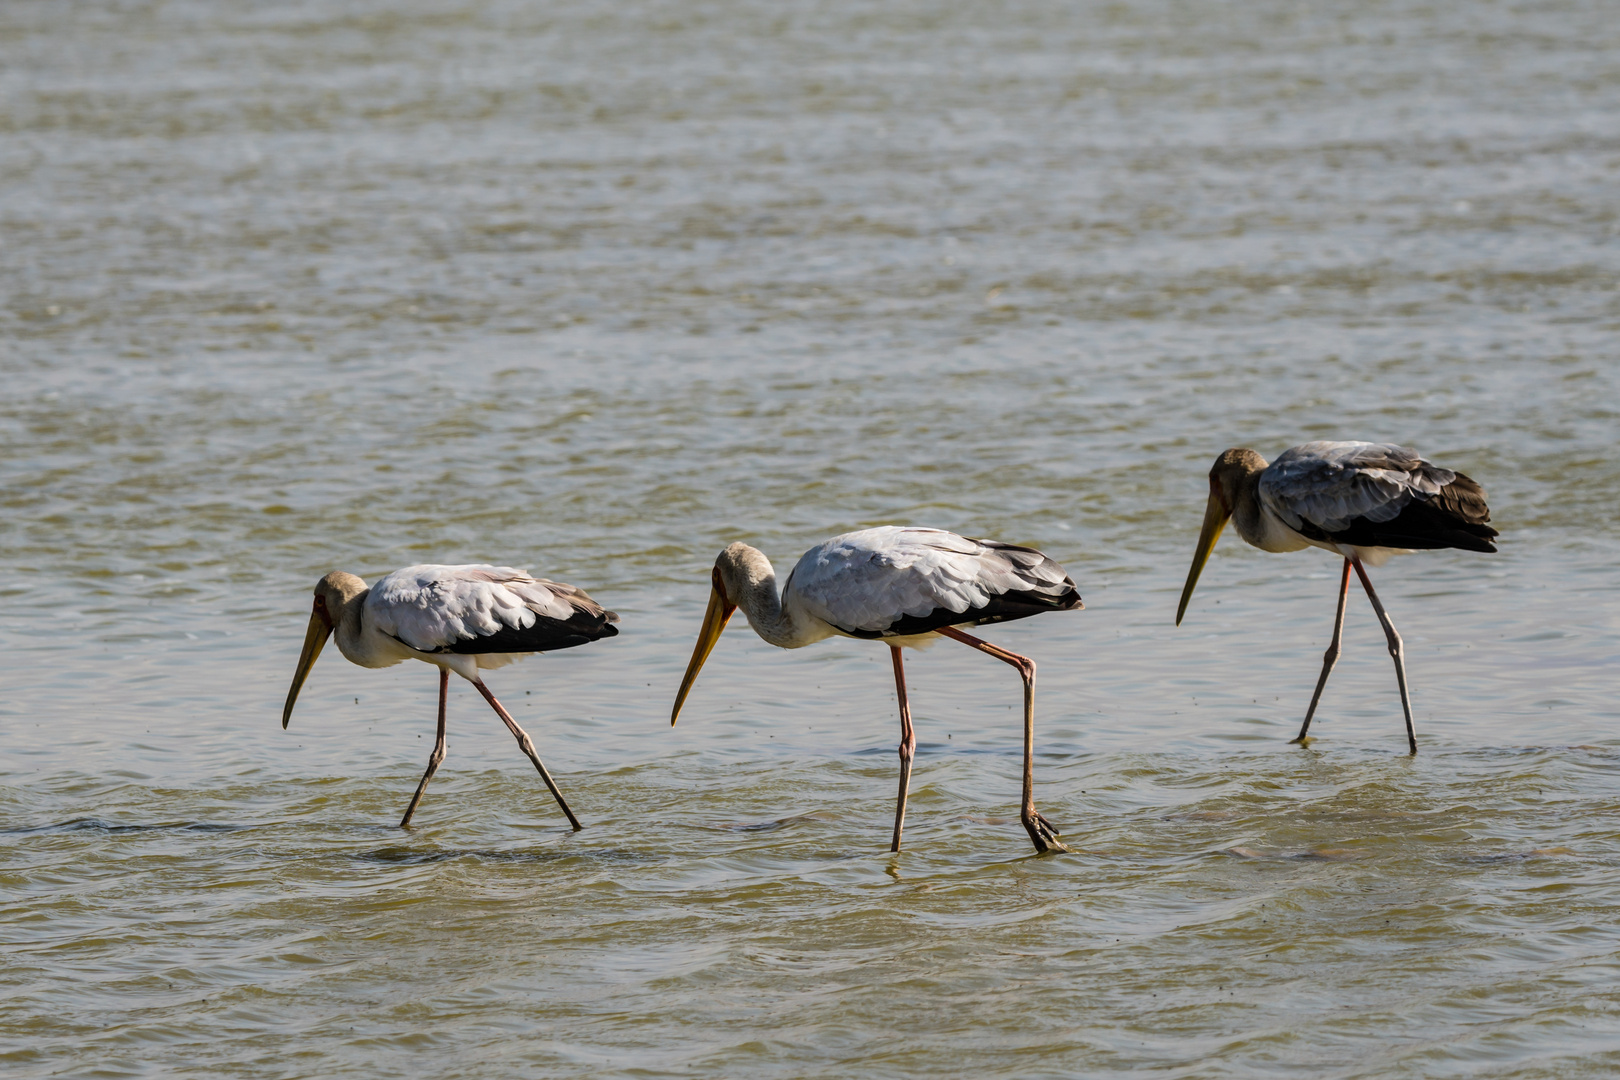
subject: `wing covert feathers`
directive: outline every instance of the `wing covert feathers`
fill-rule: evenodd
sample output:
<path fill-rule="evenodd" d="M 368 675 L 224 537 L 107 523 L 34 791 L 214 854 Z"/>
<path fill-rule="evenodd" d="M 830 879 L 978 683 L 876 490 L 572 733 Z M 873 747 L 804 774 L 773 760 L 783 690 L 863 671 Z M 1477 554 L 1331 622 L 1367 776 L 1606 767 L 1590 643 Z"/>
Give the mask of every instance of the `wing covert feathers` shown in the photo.
<path fill-rule="evenodd" d="M 791 573 L 788 584 L 811 614 L 852 636 L 875 638 L 921 634 L 950 625 L 973 625 L 1019 619 L 1049 611 L 1068 610 L 1082 606 L 1075 585 L 1059 564 L 1032 548 L 961 536 L 941 530 L 903 527 L 880 527 L 837 536 L 808 551 Z"/>
<path fill-rule="evenodd" d="M 1497 550 L 1490 540 L 1499 534 L 1487 524 L 1490 514 L 1482 487 L 1466 475 L 1432 464 L 1410 449 L 1390 444 L 1315 442 L 1285 450 L 1261 475 L 1257 489 L 1264 507 L 1304 537 L 1358 546 L 1409 549 L 1457 548 L 1485 552 Z"/>
<path fill-rule="evenodd" d="M 420 652 L 484 653 L 553 651 L 616 635 L 618 615 L 604 609 L 576 586 L 532 577 L 514 568 L 485 565 L 446 566 L 426 564 L 397 570 L 375 583 L 367 599 L 366 614 L 381 630 Z"/>

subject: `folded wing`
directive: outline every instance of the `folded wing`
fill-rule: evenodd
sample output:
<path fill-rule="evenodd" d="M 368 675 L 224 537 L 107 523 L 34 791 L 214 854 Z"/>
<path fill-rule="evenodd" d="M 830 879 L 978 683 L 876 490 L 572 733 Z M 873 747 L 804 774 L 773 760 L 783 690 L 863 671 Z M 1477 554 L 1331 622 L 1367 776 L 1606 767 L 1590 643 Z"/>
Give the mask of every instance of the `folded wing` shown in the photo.
<path fill-rule="evenodd" d="M 1075 585 L 1060 565 L 1035 549 L 965 537 L 941 530 L 910 527 L 882 527 L 836 536 L 804 554 L 790 575 L 787 586 L 811 614 L 852 636 L 874 638 L 920 634 L 948 626 L 999 622 L 1082 606 Z"/>
<path fill-rule="evenodd" d="M 540 652 L 568 648 L 617 634 L 617 614 L 605 610 L 577 587 L 534 577 L 513 568 L 487 565 L 423 565 L 402 568 L 382 578 L 372 587 L 366 601 L 366 616 L 378 629 L 418 651 L 470 654 Z"/>
<path fill-rule="evenodd" d="M 1488 552 L 1497 550 L 1489 540 L 1499 534 L 1486 523 L 1491 518 L 1482 487 L 1466 476 L 1430 463 L 1411 449 L 1395 445 L 1358 442 L 1311 442 L 1287 450 L 1266 468 L 1259 479 L 1259 496 L 1266 509 L 1306 538 L 1370 547 L 1425 549 L 1452 547 Z"/>

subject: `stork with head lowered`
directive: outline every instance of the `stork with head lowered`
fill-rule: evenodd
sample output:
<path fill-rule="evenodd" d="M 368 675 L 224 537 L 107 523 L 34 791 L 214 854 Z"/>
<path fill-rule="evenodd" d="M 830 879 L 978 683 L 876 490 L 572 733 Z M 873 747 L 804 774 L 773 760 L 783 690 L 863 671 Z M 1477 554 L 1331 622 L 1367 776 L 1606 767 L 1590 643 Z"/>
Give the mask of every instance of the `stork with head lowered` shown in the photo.
<path fill-rule="evenodd" d="M 1396 670 L 1410 753 L 1417 749 L 1401 639 L 1371 583 L 1365 567 L 1382 565 L 1392 554 L 1449 548 L 1495 553 L 1489 510 L 1482 487 L 1464 474 L 1431 463 L 1411 449 L 1391 444 L 1321 441 L 1294 446 L 1269 463 L 1252 449 L 1228 449 L 1217 458 L 1209 474 L 1209 494 L 1203 524 L 1175 618 L 1179 626 L 1206 562 L 1228 520 L 1246 542 L 1268 552 L 1287 552 L 1315 546 L 1343 558 L 1335 626 L 1316 688 L 1295 743 L 1306 743 L 1310 725 L 1329 675 L 1339 657 L 1351 570 L 1359 579 L 1382 626 Z"/>
<path fill-rule="evenodd" d="M 783 648 L 797 648 L 836 636 L 878 641 L 889 647 L 897 692 L 901 725 L 899 786 L 890 850 L 900 850 L 916 737 L 910 714 L 901 649 L 922 647 L 945 637 L 960 642 L 1017 668 L 1024 687 L 1023 783 L 1020 818 L 1037 852 L 1064 850 L 1051 823 L 1036 810 L 1033 789 L 1033 719 L 1035 662 L 967 633 L 961 629 L 1083 607 L 1074 583 L 1059 564 L 1033 548 L 969 538 L 937 529 L 887 526 L 846 533 L 823 542 L 802 555 L 778 593 L 774 570 L 763 552 L 737 542 L 722 550 L 713 567 L 711 596 L 698 639 L 671 712 L 674 724 L 699 672 L 733 613 L 740 607 L 761 639 Z"/>
<path fill-rule="evenodd" d="M 510 567 L 483 565 L 415 565 L 392 572 L 368 587 L 361 578 L 338 570 L 317 581 L 305 640 L 283 711 L 283 729 L 287 727 L 297 697 L 328 638 L 335 637 L 343 657 L 360 666 L 378 669 L 412 659 L 433 665 L 440 671 L 437 739 L 424 774 L 399 825 L 407 827 L 446 751 L 446 703 L 449 673 L 454 672 L 473 684 L 513 734 L 576 831 L 580 824 L 536 752 L 532 740 L 484 683 L 480 671 L 501 667 L 535 653 L 567 649 L 618 634 L 616 613 L 605 610 L 576 586 L 533 577 Z"/>

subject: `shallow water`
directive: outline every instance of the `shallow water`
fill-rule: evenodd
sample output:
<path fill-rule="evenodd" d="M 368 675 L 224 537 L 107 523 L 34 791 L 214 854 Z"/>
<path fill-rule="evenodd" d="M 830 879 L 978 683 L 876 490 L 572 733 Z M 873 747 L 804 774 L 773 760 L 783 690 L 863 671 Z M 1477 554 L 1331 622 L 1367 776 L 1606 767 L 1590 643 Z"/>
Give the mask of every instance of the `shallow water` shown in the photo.
<path fill-rule="evenodd" d="M 439 4 L 11 3 L 0 17 L 0 642 L 0 1055 L 7 1075 L 464 1076 L 1601 1076 L 1620 1068 L 1617 505 L 1620 27 L 1604 3 L 1287 5 L 631 3 L 593 9 L 447 1 Z M 887 854 L 898 728 L 884 650 L 850 641 L 782 654 L 733 625 L 673 730 L 666 720 L 720 546 L 745 538 L 783 564 L 837 530 L 910 521 L 1041 546 L 1074 573 L 1088 610 L 994 628 L 988 636 L 1039 661 L 1037 798 L 1077 853 L 1036 859 L 1018 825 L 1018 687 L 1011 670 L 946 642 L 908 661 L 921 741 L 904 853 Z M 1318 552 L 1272 557 L 1225 540 L 1179 630 L 1171 622 L 1216 451 L 1327 437 L 1400 440 L 1484 482 L 1503 536 L 1501 554 L 1425 553 L 1374 572 L 1407 645 L 1422 753 L 1408 758 L 1383 636 L 1359 599 L 1308 750 L 1290 746 L 1330 629 L 1337 566 Z M 317 576 L 428 561 L 505 561 L 584 586 L 624 616 L 622 636 L 491 675 L 588 827 L 575 835 L 476 694 L 453 687 L 449 752 L 410 833 L 393 828 L 431 748 L 434 676 L 418 666 L 364 672 L 327 653 L 284 733 L 277 722 Z"/>

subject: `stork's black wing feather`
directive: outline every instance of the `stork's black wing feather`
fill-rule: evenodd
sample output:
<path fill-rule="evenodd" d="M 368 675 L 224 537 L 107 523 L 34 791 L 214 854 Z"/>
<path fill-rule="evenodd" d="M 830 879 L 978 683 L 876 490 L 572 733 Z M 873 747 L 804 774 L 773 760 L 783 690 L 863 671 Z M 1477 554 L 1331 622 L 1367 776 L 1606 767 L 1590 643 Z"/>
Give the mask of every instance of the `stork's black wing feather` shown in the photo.
<path fill-rule="evenodd" d="M 618 634 L 618 630 L 611 620 L 617 620 L 617 614 L 599 609 L 595 612 L 577 611 L 566 622 L 539 615 L 528 628 L 506 627 L 494 634 L 460 640 L 439 651 L 461 654 L 516 653 L 555 651 L 575 647 Z"/>
<path fill-rule="evenodd" d="M 922 616 L 903 615 L 884 630 L 843 629 L 853 636 L 866 639 L 918 635 L 950 626 L 971 625 L 975 626 L 1013 621 L 1049 612 L 1073 610 L 1084 607 L 1077 589 L 1071 582 L 1066 592 L 1056 596 L 1030 591 L 1009 592 L 992 598 L 987 605 L 964 612 L 954 612 L 940 607 Z"/>
<path fill-rule="evenodd" d="M 1308 538 L 1365 547 L 1382 547 L 1418 550 L 1453 548 L 1489 553 L 1498 551 L 1492 541 L 1499 533 L 1487 524 L 1490 514 L 1481 485 L 1459 472 L 1454 481 L 1429 498 L 1413 498 L 1395 517 L 1378 523 L 1365 517 L 1356 517 L 1343 529 L 1328 531 L 1303 518 L 1298 531 Z"/>
<path fill-rule="evenodd" d="M 849 635 L 873 639 L 926 633 L 944 626 L 1004 621 L 1081 606 L 1073 582 L 1058 563 L 1033 548 L 962 536 L 941 530 L 907 526 L 881 526 L 832 537 L 800 558 L 784 587 L 784 595 L 795 595 L 811 615 Z"/>
<path fill-rule="evenodd" d="M 368 592 L 364 616 L 381 632 L 420 652 L 469 654 L 549 651 L 573 647 L 616 634 L 617 614 L 605 610 L 577 586 L 533 577 L 514 568 L 483 564 L 467 565 L 423 564 L 400 569 L 381 578 Z"/>

